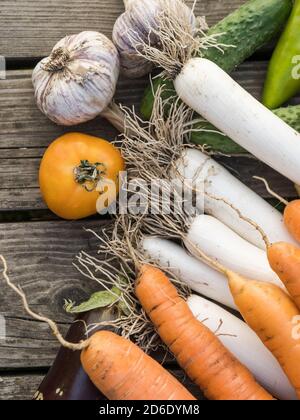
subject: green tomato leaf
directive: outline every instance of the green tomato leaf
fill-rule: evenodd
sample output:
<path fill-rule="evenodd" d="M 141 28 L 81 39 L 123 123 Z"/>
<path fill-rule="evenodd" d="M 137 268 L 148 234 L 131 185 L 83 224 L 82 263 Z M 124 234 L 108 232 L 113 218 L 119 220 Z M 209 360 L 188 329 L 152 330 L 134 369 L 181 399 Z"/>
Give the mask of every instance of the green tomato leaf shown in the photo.
<path fill-rule="evenodd" d="M 75 303 L 71 301 L 65 301 L 64 309 L 69 313 L 75 314 L 87 312 L 95 309 L 104 308 L 114 304 L 118 300 L 121 295 L 121 291 L 114 286 L 111 291 L 103 291 L 92 294 L 90 298 L 86 301 L 75 307 Z"/>

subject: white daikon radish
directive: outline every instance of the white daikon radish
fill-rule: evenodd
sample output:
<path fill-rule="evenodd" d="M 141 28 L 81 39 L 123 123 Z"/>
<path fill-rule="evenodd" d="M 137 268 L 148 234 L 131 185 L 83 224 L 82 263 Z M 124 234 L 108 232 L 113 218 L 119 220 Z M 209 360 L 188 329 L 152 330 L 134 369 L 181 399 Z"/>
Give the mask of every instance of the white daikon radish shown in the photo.
<path fill-rule="evenodd" d="M 272 270 L 268 262 L 267 256 L 265 251 L 251 244 L 242 238 L 224 224 L 214 217 L 206 215 L 199 215 L 192 221 L 185 240 L 184 241 L 186 246 L 195 257 L 197 257 L 197 247 L 211 259 L 218 262 L 227 268 L 247 278 L 259 281 L 263 281 L 272 283 L 284 289 L 283 284 L 278 277 Z"/>
<path fill-rule="evenodd" d="M 256 378 L 272 395 L 281 400 L 297 400 L 296 393 L 276 359 L 263 344 L 255 333 L 250 329 L 246 323 L 217 305 L 197 295 L 192 295 L 187 302 L 194 315 L 208 327 L 212 331 L 217 334 L 222 343 L 236 356 L 238 360 L 248 368 Z"/>
<path fill-rule="evenodd" d="M 161 269 L 165 269 L 185 283 L 193 290 L 228 307 L 236 309 L 236 306 L 234 302 L 225 276 L 216 271 L 190 255 L 180 246 L 170 241 L 150 236 L 143 239 L 141 246 L 145 252 L 145 256 L 158 265 Z"/>
<path fill-rule="evenodd" d="M 242 147 L 283 175 L 295 183 L 300 183 L 300 168 L 299 164 L 300 148 L 300 134 L 264 106 L 233 80 L 230 76 L 214 63 L 204 58 L 193 58 L 186 62 L 174 81 L 174 86 L 179 97 L 189 106 L 205 118 Z"/>
<path fill-rule="evenodd" d="M 180 174 L 186 179 L 199 184 L 202 180 L 206 193 L 203 197 L 203 208 L 200 209 L 220 220 L 228 226 L 242 237 L 256 246 L 265 249 L 265 245 L 259 232 L 252 227 L 249 223 L 241 219 L 236 212 L 227 204 L 221 200 L 217 200 L 211 197 L 222 198 L 239 210 L 243 216 L 250 219 L 262 228 L 271 243 L 283 241 L 294 243 L 295 242 L 285 227 L 282 214 L 254 192 L 232 175 L 223 167 L 211 158 L 198 150 L 194 149 L 186 149 L 182 157 L 177 163 L 177 168 Z"/>
<path fill-rule="evenodd" d="M 189 16 L 179 13 L 170 2 L 166 2 L 165 8 L 157 17 L 155 26 L 149 22 L 149 36 L 142 39 L 136 35 L 137 29 L 134 24 L 128 28 L 128 32 L 132 31 L 131 44 L 136 48 L 136 54 L 147 59 L 163 69 L 164 76 L 173 80 L 175 89 L 178 96 L 183 102 L 237 143 L 296 184 L 300 184 L 300 167 L 299 163 L 300 149 L 300 134 L 264 106 L 239 85 L 223 70 L 216 64 L 206 58 L 199 58 L 199 51 L 211 48 L 234 48 L 234 46 L 218 45 L 218 35 L 210 35 L 204 34 L 204 27 L 200 23 L 197 34 Z M 152 38 L 158 39 L 157 44 L 150 43 Z"/>

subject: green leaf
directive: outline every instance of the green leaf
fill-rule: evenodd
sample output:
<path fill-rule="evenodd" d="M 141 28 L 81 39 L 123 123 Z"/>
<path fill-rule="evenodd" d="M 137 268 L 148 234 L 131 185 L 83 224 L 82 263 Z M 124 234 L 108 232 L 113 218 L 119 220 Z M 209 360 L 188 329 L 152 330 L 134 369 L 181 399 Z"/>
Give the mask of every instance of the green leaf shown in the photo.
<path fill-rule="evenodd" d="M 111 291 L 103 291 L 94 293 L 86 302 L 84 302 L 77 306 L 75 306 L 75 303 L 70 301 L 66 301 L 64 308 L 68 314 L 69 313 L 76 314 L 90 311 L 95 309 L 104 308 L 114 304 L 118 300 L 121 295 L 121 291 L 114 286 Z"/>
<path fill-rule="evenodd" d="M 124 315 L 129 316 L 131 312 L 130 311 L 130 310 L 124 301 L 120 300 L 119 304 L 119 308 Z"/>

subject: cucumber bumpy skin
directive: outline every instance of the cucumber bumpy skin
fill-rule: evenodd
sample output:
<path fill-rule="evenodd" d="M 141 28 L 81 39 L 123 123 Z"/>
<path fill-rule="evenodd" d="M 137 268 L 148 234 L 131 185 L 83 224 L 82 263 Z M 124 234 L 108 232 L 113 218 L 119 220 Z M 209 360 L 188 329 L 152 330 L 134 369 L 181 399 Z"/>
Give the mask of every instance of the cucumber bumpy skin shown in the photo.
<path fill-rule="evenodd" d="M 194 129 L 210 130 L 206 131 L 193 132 L 191 136 L 191 142 L 195 144 L 203 145 L 207 145 L 212 151 L 220 152 L 226 154 L 242 154 L 247 153 L 245 150 L 228 137 L 219 132 L 213 125 L 208 122 L 203 122 L 195 125 Z M 284 121 L 297 131 L 300 132 L 300 105 L 299 105 L 282 108 L 272 111 Z"/>
<path fill-rule="evenodd" d="M 208 35 L 220 33 L 223 34 L 218 38 L 218 42 L 222 44 L 236 46 L 233 48 L 228 48 L 223 52 L 211 47 L 204 53 L 204 57 L 214 62 L 227 72 L 231 72 L 235 67 L 243 62 L 253 54 L 258 49 L 271 40 L 283 27 L 291 12 L 293 4 L 293 0 L 250 0 L 209 30 Z"/>
<path fill-rule="evenodd" d="M 211 28 L 208 32 L 210 34 L 222 34 L 218 39 L 219 44 L 231 45 L 235 47 L 226 47 L 223 52 L 215 48 L 210 48 L 202 53 L 203 57 L 211 60 L 217 64 L 225 71 L 230 72 L 252 55 L 257 50 L 273 38 L 280 31 L 287 20 L 292 9 L 293 4 L 293 0 L 250 0 L 224 19 Z M 146 89 L 141 106 L 141 112 L 144 118 L 149 120 L 151 116 L 153 104 L 153 92 L 151 86 Z M 172 82 L 167 82 L 161 78 L 154 81 L 156 87 L 163 83 L 167 83 L 168 87 L 169 97 L 176 95 Z"/>

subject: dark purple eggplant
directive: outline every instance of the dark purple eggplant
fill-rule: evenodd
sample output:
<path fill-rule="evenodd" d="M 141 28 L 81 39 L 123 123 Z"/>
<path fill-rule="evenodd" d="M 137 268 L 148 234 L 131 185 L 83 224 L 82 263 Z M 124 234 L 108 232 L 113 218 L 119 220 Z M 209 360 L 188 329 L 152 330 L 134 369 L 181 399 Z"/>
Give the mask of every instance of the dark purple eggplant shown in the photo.
<path fill-rule="evenodd" d="M 39 387 L 33 398 L 35 400 L 92 400 L 97 401 L 106 399 L 92 383 L 82 368 L 80 360 L 80 351 L 74 352 L 65 348 L 61 347 L 51 368 Z M 85 324 L 89 325 L 98 322 L 112 319 L 114 316 L 113 310 L 108 310 L 98 309 L 80 315 L 77 319 L 78 322 L 74 322 L 71 326 L 66 337 L 67 341 L 76 343 L 86 338 L 85 331 Z"/>

